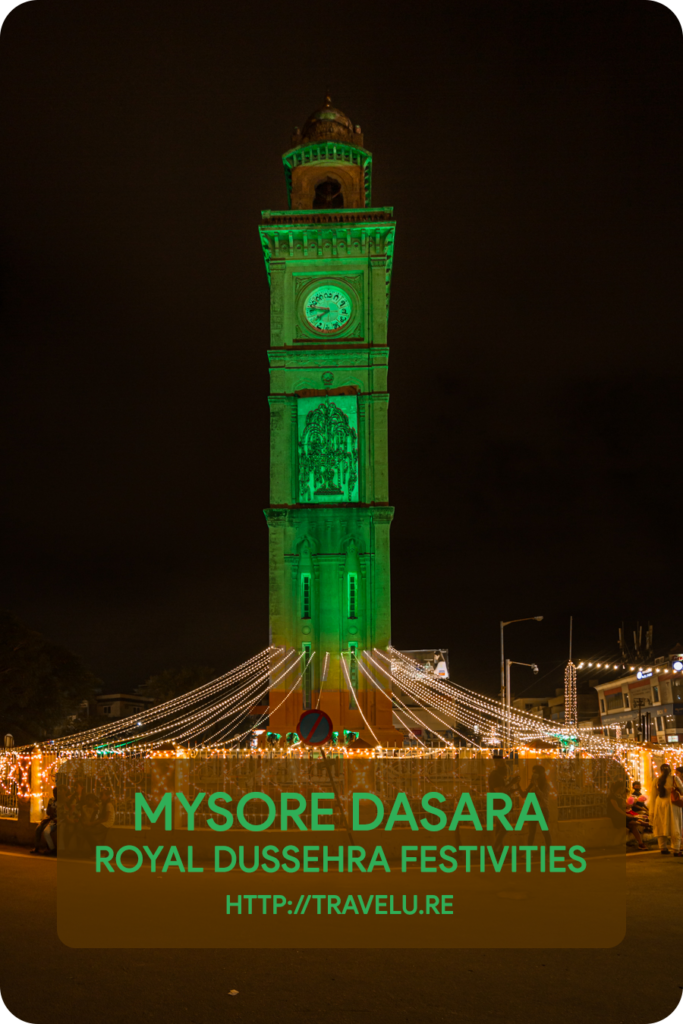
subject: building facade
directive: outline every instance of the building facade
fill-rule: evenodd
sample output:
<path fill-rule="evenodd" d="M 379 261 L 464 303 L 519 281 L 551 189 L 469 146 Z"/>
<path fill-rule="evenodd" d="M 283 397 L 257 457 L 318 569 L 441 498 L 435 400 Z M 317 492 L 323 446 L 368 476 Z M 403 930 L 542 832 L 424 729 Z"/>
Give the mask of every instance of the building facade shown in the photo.
<path fill-rule="evenodd" d="M 133 693 L 110 693 L 98 695 L 94 700 L 94 711 L 100 715 L 113 718 L 124 718 L 145 711 L 154 704 L 154 699 Z"/>
<path fill-rule="evenodd" d="M 523 697 L 512 700 L 512 705 L 519 710 L 531 713 L 563 726 L 566 720 L 565 701 L 565 693 L 564 688 L 556 688 L 554 697 Z M 577 700 L 577 722 L 582 723 L 592 722 L 599 724 L 598 698 L 595 693 L 578 691 L 576 696 Z"/>
<path fill-rule="evenodd" d="M 668 743 L 683 742 L 683 650 L 676 649 L 671 654 L 656 659 L 649 665 L 635 666 L 620 677 L 610 681 L 592 682 L 598 694 L 601 725 L 607 730 L 618 730 L 624 737 Z"/>

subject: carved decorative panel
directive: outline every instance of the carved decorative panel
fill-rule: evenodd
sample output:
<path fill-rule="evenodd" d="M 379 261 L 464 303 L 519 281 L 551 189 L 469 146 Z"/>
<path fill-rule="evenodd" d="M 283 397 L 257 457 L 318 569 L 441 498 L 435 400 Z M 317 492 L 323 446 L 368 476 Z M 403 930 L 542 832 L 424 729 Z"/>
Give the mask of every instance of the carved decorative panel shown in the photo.
<path fill-rule="evenodd" d="M 297 399 L 298 415 L 298 500 L 302 503 L 323 503 L 358 502 L 358 422 L 357 399 L 355 395 L 337 395 L 332 397 L 306 397 Z"/>

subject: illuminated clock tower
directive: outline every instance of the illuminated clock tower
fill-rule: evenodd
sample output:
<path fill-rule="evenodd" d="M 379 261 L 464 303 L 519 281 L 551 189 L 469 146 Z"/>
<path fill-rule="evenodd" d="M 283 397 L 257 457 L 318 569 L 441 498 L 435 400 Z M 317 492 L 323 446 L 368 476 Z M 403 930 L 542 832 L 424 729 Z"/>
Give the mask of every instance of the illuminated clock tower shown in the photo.
<path fill-rule="evenodd" d="M 292 676 L 270 692 L 270 729 L 283 734 L 294 729 L 303 708 L 316 706 L 329 713 L 337 730 L 352 729 L 375 745 L 363 715 L 382 744 L 398 743 L 400 734 L 393 728 L 387 680 L 374 674 L 375 686 L 362 671 L 355 652 L 386 648 L 391 639 L 389 530 L 394 510 L 389 504 L 387 453 L 387 323 L 395 225 L 392 208 L 371 206 L 372 156 L 364 147 L 361 131 L 326 98 L 325 105 L 309 117 L 283 157 L 290 209 L 263 212 L 260 232 L 270 287 L 270 506 L 265 511 L 269 532 L 270 643 L 304 652 L 302 685 L 285 700 Z"/>

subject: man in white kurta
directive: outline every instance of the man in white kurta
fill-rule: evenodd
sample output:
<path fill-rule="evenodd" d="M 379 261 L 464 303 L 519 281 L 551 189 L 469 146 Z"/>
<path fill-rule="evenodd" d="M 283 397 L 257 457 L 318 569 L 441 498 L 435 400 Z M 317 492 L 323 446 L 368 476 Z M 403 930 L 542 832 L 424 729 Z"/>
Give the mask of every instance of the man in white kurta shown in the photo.
<path fill-rule="evenodd" d="M 683 782 L 669 771 L 664 782 L 665 796 L 659 796 L 659 784 L 662 780 L 662 774 L 654 778 L 650 798 L 650 820 L 653 831 L 653 835 L 657 838 L 660 850 L 668 852 L 671 844 L 675 855 L 681 856 L 681 831 L 683 823 L 682 809 L 671 801 L 671 794 L 674 787 L 683 795 Z"/>

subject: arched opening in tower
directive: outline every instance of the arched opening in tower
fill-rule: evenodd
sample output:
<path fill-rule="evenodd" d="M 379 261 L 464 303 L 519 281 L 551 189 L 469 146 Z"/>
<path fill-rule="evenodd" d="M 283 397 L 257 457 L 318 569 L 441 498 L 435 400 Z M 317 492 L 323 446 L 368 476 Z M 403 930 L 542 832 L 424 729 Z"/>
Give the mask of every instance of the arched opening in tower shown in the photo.
<path fill-rule="evenodd" d="M 315 195 L 313 205 L 313 209 L 330 208 L 340 208 L 344 206 L 342 187 L 340 182 L 330 177 L 328 177 L 315 186 Z"/>

